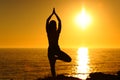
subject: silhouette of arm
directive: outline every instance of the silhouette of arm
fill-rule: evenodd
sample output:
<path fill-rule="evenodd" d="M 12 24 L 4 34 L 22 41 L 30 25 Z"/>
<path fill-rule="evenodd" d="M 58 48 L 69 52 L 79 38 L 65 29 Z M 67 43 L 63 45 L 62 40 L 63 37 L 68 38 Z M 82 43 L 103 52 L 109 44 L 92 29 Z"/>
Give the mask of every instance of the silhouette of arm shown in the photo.
<path fill-rule="evenodd" d="M 58 15 L 55 13 L 56 16 L 58 21 L 58 31 L 60 34 L 61 30 L 61 21 Z"/>
<path fill-rule="evenodd" d="M 53 10 L 53 15 L 54 13 L 57 18 L 58 22 L 58 30 L 57 30 L 60 34 L 61 30 L 61 21 L 58 15 L 56 14 L 55 9 L 54 7 Z"/>
<path fill-rule="evenodd" d="M 53 13 L 47 18 L 46 25 L 46 30 L 48 33 L 48 28 L 49 22 L 53 14 Z"/>

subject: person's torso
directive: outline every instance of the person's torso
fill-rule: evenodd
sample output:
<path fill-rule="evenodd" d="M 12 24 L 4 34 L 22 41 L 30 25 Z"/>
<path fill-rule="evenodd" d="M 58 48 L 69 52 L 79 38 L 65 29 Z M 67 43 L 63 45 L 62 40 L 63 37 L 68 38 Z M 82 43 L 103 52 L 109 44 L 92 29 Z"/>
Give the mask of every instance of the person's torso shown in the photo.
<path fill-rule="evenodd" d="M 49 43 L 49 46 L 58 46 L 59 33 L 57 31 L 53 33 L 48 32 L 47 34 Z"/>

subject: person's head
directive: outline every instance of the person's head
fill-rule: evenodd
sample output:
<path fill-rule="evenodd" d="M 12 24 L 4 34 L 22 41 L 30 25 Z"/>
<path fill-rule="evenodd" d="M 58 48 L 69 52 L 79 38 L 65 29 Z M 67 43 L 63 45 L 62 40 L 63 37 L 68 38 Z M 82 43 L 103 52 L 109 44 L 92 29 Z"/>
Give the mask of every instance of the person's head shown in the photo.
<path fill-rule="evenodd" d="M 56 21 L 55 20 L 51 20 L 49 24 L 49 30 L 52 31 L 56 31 L 57 27 L 56 26 Z"/>

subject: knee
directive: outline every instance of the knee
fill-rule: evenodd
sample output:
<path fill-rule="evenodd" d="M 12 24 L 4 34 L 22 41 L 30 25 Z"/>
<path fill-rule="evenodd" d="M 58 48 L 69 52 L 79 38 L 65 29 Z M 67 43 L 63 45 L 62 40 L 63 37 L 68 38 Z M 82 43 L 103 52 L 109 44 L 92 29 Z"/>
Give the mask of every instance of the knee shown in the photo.
<path fill-rule="evenodd" d="M 71 62 L 73 60 L 69 57 L 63 59 L 65 60 L 63 61 L 67 62 Z"/>
<path fill-rule="evenodd" d="M 67 61 L 67 62 L 71 62 L 73 60 L 69 57 Z"/>

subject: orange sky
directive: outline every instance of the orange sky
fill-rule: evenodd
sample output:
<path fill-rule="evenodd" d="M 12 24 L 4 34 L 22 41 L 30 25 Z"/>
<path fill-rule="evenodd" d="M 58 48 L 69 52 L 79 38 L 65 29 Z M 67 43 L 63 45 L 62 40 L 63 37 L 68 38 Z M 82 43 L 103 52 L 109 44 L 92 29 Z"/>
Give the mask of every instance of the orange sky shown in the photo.
<path fill-rule="evenodd" d="M 45 49 L 48 45 L 47 37 L 45 29 L 45 25 L 47 17 L 51 14 L 53 6 L 54 8 L 55 6 L 57 12 L 60 17 L 62 21 L 62 29 L 59 40 L 59 43 L 62 48 L 67 47 L 78 47 L 82 46 L 98 48 L 120 48 L 120 4 L 119 6 L 120 1 L 118 0 L 69 0 L 15 0 L 9 1 L 11 0 L 5 1 L 0 1 L 0 47 L 9 48 L 20 48 L 34 48 L 45 47 Z M 85 30 L 83 30 L 76 25 L 74 21 L 75 16 L 81 11 L 83 6 L 86 10 L 86 12 L 90 14 L 92 18 L 92 24 L 88 26 Z"/>

